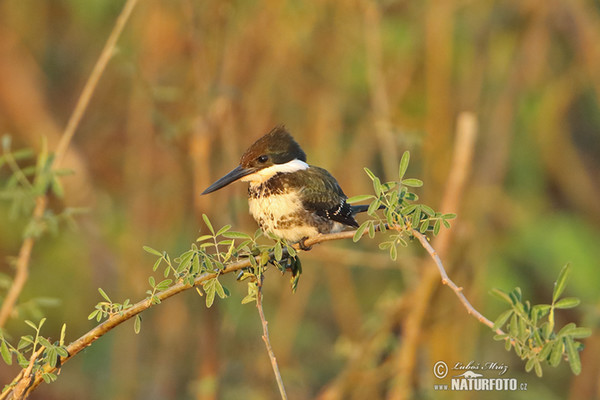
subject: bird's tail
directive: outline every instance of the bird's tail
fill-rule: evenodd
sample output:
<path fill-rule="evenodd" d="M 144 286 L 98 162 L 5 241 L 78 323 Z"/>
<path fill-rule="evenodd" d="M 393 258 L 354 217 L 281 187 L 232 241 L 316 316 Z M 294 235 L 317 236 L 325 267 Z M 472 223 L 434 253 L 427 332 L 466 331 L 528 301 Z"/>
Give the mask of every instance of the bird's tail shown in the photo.
<path fill-rule="evenodd" d="M 369 206 L 370 205 L 350 205 L 351 209 L 352 215 L 355 215 L 359 213 L 365 212 L 368 210 Z M 385 207 L 382 205 L 377 209 L 382 209 Z"/>
<path fill-rule="evenodd" d="M 350 205 L 352 214 L 353 215 L 367 211 L 369 207 L 369 205 Z"/>

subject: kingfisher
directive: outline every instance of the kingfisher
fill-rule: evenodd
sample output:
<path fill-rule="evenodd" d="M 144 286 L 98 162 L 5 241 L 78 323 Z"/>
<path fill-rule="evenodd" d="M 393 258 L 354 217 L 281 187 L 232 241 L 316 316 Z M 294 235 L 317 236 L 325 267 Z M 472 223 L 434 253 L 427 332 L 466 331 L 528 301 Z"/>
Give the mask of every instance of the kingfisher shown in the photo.
<path fill-rule="evenodd" d="M 238 180 L 249 182 L 248 192 L 250 213 L 264 232 L 271 233 L 292 243 L 298 243 L 305 250 L 304 241 L 320 234 L 338 232 L 347 227 L 360 227 L 353 215 L 368 210 L 368 205 L 348 205 L 346 196 L 335 178 L 325 169 L 307 164 L 306 154 L 282 124 L 273 129 L 250 146 L 242 156 L 239 165 L 208 187 L 201 195 L 216 191 Z"/>

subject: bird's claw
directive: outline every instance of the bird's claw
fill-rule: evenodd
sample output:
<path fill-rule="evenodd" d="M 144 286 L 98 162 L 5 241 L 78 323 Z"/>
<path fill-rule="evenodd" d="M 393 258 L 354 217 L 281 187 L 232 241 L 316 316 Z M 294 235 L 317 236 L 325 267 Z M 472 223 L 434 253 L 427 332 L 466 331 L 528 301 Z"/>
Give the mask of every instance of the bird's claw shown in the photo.
<path fill-rule="evenodd" d="M 305 241 L 309 238 L 307 237 L 303 237 L 298 243 L 300 249 L 304 251 L 308 251 L 312 249 L 312 246 L 307 246 L 305 243 Z"/>

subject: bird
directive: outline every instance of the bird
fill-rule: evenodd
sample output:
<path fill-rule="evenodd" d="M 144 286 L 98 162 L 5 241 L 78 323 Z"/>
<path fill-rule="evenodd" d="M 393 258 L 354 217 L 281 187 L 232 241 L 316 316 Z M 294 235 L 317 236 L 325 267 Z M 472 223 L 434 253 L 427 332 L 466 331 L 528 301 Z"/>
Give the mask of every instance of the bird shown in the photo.
<path fill-rule="evenodd" d="M 283 125 L 278 125 L 251 145 L 242 155 L 239 165 L 208 187 L 201 195 L 206 195 L 237 181 L 249 182 L 248 193 L 249 211 L 262 230 L 293 243 L 298 243 L 303 250 L 310 249 L 303 244 L 305 240 L 323 234 L 339 232 L 346 227 L 359 228 L 358 224 L 354 217 L 357 213 L 368 210 L 368 205 L 351 205 L 347 203 L 347 197 L 337 181 L 327 170 L 307 163 L 306 154 Z"/>

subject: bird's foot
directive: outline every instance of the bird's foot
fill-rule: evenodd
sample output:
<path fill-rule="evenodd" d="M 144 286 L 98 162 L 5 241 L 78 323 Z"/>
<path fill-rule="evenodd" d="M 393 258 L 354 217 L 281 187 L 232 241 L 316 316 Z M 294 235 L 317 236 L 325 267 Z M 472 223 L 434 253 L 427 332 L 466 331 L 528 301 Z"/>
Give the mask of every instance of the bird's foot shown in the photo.
<path fill-rule="evenodd" d="M 308 251 L 312 249 L 312 246 L 307 246 L 305 243 L 305 241 L 309 238 L 307 237 L 303 237 L 298 243 L 298 245 L 301 250 Z"/>

